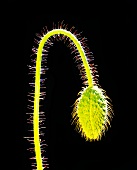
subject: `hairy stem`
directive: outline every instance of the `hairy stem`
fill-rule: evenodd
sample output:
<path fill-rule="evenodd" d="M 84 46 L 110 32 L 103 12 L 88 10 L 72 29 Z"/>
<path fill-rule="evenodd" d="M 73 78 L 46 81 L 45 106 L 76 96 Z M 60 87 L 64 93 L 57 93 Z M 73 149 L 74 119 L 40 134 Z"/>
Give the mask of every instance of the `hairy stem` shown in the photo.
<path fill-rule="evenodd" d="M 36 65 L 35 82 L 35 88 L 34 105 L 34 111 L 33 120 L 34 136 L 34 140 L 35 150 L 37 166 L 37 170 L 43 170 L 42 162 L 41 151 L 40 145 L 39 130 L 39 109 L 40 91 L 40 74 L 41 68 L 42 52 L 44 45 L 50 37 L 55 35 L 58 34 L 62 34 L 70 38 L 73 42 L 77 48 L 78 51 L 81 57 L 85 70 L 88 81 L 88 85 L 93 87 L 92 76 L 90 72 L 90 69 L 83 49 L 80 43 L 76 37 L 69 31 L 62 29 L 53 29 L 53 30 L 48 32 L 42 39 L 39 45 L 37 55 Z"/>

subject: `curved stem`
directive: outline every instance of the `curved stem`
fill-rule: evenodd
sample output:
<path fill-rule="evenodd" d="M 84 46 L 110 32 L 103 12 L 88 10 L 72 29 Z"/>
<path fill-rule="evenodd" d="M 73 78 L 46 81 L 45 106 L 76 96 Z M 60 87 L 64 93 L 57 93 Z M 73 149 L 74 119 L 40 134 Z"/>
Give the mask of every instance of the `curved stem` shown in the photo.
<path fill-rule="evenodd" d="M 88 81 L 88 85 L 91 86 L 93 86 L 92 79 L 92 75 L 91 75 L 89 66 L 83 49 L 80 43 L 76 37 L 69 31 L 62 29 L 55 29 L 53 30 L 48 32 L 42 39 L 39 45 L 38 50 L 36 64 L 35 82 L 35 89 L 34 106 L 33 124 L 34 132 L 34 140 L 35 150 L 37 166 L 37 170 L 43 170 L 42 163 L 41 150 L 40 146 L 39 131 L 39 109 L 40 85 L 40 74 L 41 68 L 42 52 L 44 45 L 50 37 L 56 34 L 62 34 L 70 38 L 73 42 L 77 48 L 83 62 L 83 63 L 85 70 Z"/>

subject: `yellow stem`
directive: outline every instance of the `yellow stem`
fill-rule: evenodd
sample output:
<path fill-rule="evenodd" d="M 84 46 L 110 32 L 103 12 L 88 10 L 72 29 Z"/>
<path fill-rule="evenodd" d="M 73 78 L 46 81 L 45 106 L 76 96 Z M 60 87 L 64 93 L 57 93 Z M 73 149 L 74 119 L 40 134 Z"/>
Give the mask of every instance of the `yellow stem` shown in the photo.
<path fill-rule="evenodd" d="M 63 29 L 53 29 L 53 30 L 48 32 L 42 39 L 39 45 L 38 50 L 36 63 L 35 88 L 34 106 L 33 124 L 34 132 L 34 138 L 35 152 L 36 156 L 37 170 L 43 170 L 42 162 L 41 151 L 40 145 L 39 130 L 39 109 L 40 91 L 40 74 L 41 68 L 42 52 L 44 45 L 51 36 L 58 34 L 62 34 L 70 38 L 73 42 L 77 48 L 82 59 L 86 74 L 88 80 L 88 84 L 89 86 L 93 86 L 92 80 L 92 76 L 90 72 L 90 68 L 83 49 L 80 42 L 78 40 L 71 32 Z"/>

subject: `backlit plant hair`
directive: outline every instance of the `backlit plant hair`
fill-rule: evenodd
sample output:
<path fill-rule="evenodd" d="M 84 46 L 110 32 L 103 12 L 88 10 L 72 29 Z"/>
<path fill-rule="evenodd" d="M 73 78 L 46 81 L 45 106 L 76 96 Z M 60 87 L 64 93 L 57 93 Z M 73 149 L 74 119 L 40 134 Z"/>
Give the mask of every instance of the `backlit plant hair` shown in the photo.
<path fill-rule="evenodd" d="M 46 92 L 42 89 L 46 88 L 44 86 L 45 77 L 43 80 L 43 74 L 45 74 L 47 69 L 46 64 L 48 54 L 48 50 L 51 45 L 53 45 L 53 40 L 59 41 L 63 39 L 64 43 L 68 42 L 68 46 L 75 55 L 74 59 L 75 59 L 78 68 L 80 72 L 81 79 L 83 80 L 83 86 L 78 94 L 78 98 L 74 104 L 74 108 L 72 114 L 71 124 L 74 124 L 76 131 L 80 133 L 82 137 L 84 137 L 86 141 L 100 140 L 102 136 L 108 128 L 110 124 L 110 120 L 112 119 L 113 112 L 110 98 L 106 94 L 105 89 L 104 91 L 98 83 L 97 75 L 97 71 L 95 66 L 93 62 L 93 55 L 90 51 L 86 44 L 87 40 L 86 38 L 82 38 L 80 34 L 76 31 L 74 27 L 70 29 L 62 22 L 57 25 L 57 29 L 53 23 L 53 29 L 50 31 L 48 31 L 47 27 L 44 27 L 40 34 L 36 34 L 37 39 L 33 39 L 38 46 L 38 48 L 34 47 L 32 48 L 33 53 L 31 57 L 32 63 L 33 64 L 29 65 L 30 72 L 34 77 L 33 82 L 30 84 L 33 89 L 28 94 L 29 98 L 29 102 L 32 103 L 28 105 L 28 109 L 33 110 L 33 113 L 29 113 L 30 116 L 28 120 L 33 126 L 33 137 L 27 137 L 30 142 L 35 146 L 28 149 L 32 152 L 35 151 L 35 156 L 32 158 L 36 160 L 32 166 L 36 167 L 38 170 L 42 170 L 45 168 L 49 168 L 49 164 L 47 163 L 47 159 L 42 156 L 45 150 L 43 148 L 45 140 L 42 140 L 41 136 L 45 136 L 42 130 L 44 123 L 45 117 L 44 112 L 40 111 L 40 100 L 44 99 Z"/>

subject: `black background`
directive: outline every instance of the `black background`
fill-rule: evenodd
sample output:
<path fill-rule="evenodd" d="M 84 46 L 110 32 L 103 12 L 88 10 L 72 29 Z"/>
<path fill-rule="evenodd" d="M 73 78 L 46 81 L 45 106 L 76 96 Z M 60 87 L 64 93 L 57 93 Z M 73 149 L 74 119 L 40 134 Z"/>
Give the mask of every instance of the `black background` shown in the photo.
<path fill-rule="evenodd" d="M 15 74 L 12 81 L 16 82 L 16 86 L 11 82 L 15 89 L 16 101 L 15 99 L 16 107 L 14 110 L 16 120 L 14 124 L 16 137 L 15 148 L 16 157 L 14 157 L 16 164 L 12 167 L 19 169 L 31 170 L 31 163 L 27 149 L 31 145 L 23 138 L 27 133 L 26 115 L 27 109 L 27 93 L 29 89 L 29 83 L 27 63 L 29 65 L 30 55 L 32 54 L 31 50 L 34 44 L 33 41 L 36 33 L 39 33 L 45 25 L 52 30 L 52 23 L 64 20 L 64 23 L 68 24 L 70 28 L 74 26 L 79 32 L 83 31 L 82 35 L 88 39 L 88 46 L 93 53 L 95 58 L 94 62 L 97 67 L 99 78 L 99 83 L 103 89 L 107 90 L 107 95 L 112 99 L 114 112 L 114 117 L 111 123 L 111 127 L 101 141 L 89 143 L 84 140 L 74 129 L 70 124 L 72 108 L 71 106 L 75 101 L 77 97 L 77 93 L 81 90 L 82 84 L 78 70 L 69 49 L 61 42 L 55 42 L 53 47 L 49 49 L 48 61 L 47 65 L 49 69 L 47 72 L 45 85 L 46 89 L 45 105 L 43 106 L 47 119 L 45 123 L 47 129 L 45 132 L 45 140 L 48 145 L 47 152 L 49 159 L 50 169 L 72 170 L 81 169 L 85 170 L 98 169 L 108 169 L 112 170 L 119 169 L 136 169 L 137 165 L 136 128 L 136 97 L 137 93 L 136 86 L 136 61 L 137 51 L 136 47 L 137 43 L 137 20 L 135 3 L 126 1 L 124 4 L 109 4 L 110 6 L 99 4 L 93 5 L 89 11 L 69 12 L 65 14 L 58 13 L 53 10 L 53 12 L 47 12 L 40 13 L 36 11 L 26 13 L 25 9 L 20 12 L 18 11 L 12 18 L 11 30 L 12 40 L 18 42 L 12 53 L 15 58 L 8 60 L 10 66 L 11 63 L 16 64 L 12 68 L 11 72 Z M 9 44 L 13 45 L 11 40 Z"/>

